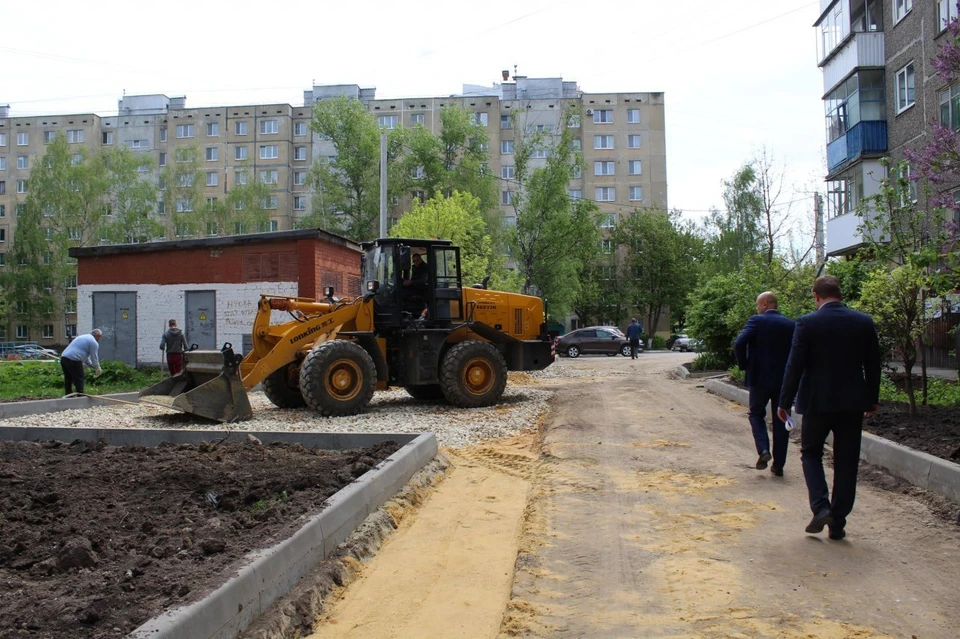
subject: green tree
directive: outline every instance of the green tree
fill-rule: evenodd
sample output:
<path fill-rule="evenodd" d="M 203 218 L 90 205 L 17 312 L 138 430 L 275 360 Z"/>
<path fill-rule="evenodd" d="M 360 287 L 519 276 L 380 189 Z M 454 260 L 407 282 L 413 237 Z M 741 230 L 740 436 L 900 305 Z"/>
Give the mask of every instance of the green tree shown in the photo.
<path fill-rule="evenodd" d="M 102 152 L 94 157 L 92 161 L 102 165 L 99 169 L 103 171 L 109 186 L 105 199 L 108 214 L 101 238 L 114 243 L 142 243 L 164 236 L 166 226 L 155 217 L 156 187 L 146 176 L 154 167 L 151 156 L 144 154 L 136 154 L 126 147 L 118 147 Z"/>
<path fill-rule="evenodd" d="M 204 214 L 207 207 L 203 194 L 204 177 L 200 149 L 195 146 L 186 146 L 176 149 L 174 156 L 174 163 L 170 164 L 162 171 L 158 186 L 162 192 L 165 209 L 170 215 L 172 226 L 167 232 L 175 238 L 193 237 L 203 234 L 205 230 Z"/>
<path fill-rule="evenodd" d="M 626 251 L 626 266 L 632 277 L 630 300 L 632 305 L 645 313 L 645 329 L 650 336 L 658 332 L 663 311 L 683 306 L 688 295 L 696 285 L 701 241 L 682 227 L 679 212 L 636 211 L 621 219 L 614 234 L 615 243 Z"/>
<path fill-rule="evenodd" d="M 757 194 L 757 175 L 752 163 L 747 163 L 729 181 L 725 181 L 723 198 L 726 207 L 724 211 L 712 210 L 705 222 L 704 228 L 705 240 L 705 254 L 709 273 L 733 273 L 747 260 L 760 254 L 763 246 L 763 233 L 761 227 L 763 204 L 762 198 Z"/>
<path fill-rule="evenodd" d="M 574 302 L 572 309 L 585 324 L 600 324 L 608 320 L 618 326 L 624 325 L 629 312 L 629 301 L 633 283 L 629 271 L 624 265 L 620 251 L 614 251 L 609 254 L 597 253 L 585 259 L 580 276 L 580 290 Z"/>
<path fill-rule="evenodd" d="M 414 201 L 414 209 L 399 219 L 390 230 L 390 237 L 448 239 L 461 248 L 461 274 L 465 284 L 479 283 L 488 274 L 493 275 L 492 270 L 496 263 L 493 252 L 492 240 L 486 229 L 485 219 L 480 210 L 480 200 L 470 194 L 453 191 L 448 198 L 439 193 L 423 204 Z M 506 274 L 498 273 L 499 282 L 503 282 Z M 497 281 L 492 281 L 492 287 L 496 287 Z"/>
<path fill-rule="evenodd" d="M 318 102 L 314 107 L 311 129 L 331 144 L 337 155 L 331 159 L 315 163 L 311 170 L 311 181 L 314 189 L 313 210 L 303 221 L 303 225 L 323 227 L 358 241 L 373 239 L 379 234 L 379 177 L 380 135 L 376 122 L 360 101 L 339 97 Z"/>
<path fill-rule="evenodd" d="M 529 294 L 538 293 L 548 299 L 554 316 L 564 316 L 572 307 L 580 288 L 580 277 L 583 266 L 599 249 L 598 208 L 593 202 L 568 197 L 569 180 L 582 169 L 582 156 L 574 149 L 572 130 L 567 126 L 571 114 L 563 113 L 558 134 L 542 132 L 526 133 L 523 127 L 514 124 L 517 137 L 514 143 L 515 188 L 512 193 L 511 200 L 516 225 L 511 234 L 510 246 L 522 283 L 522 292 Z M 542 163 L 534 158 L 534 154 L 547 156 Z"/>

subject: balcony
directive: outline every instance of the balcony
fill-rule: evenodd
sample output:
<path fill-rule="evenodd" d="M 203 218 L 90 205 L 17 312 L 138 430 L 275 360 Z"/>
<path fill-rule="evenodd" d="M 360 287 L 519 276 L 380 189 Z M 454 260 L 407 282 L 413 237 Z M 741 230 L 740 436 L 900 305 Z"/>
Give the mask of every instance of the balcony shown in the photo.
<path fill-rule="evenodd" d="M 884 31 L 878 32 L 861 32 L 852 34 L 845 43 L 828 54 L 820 64 L 823 70 L 824 92 L 828 92 L 848 76 L 854 69 L 870 67 L 883 67 L 885 62 Z"/>
<path fill-rule="evenodd" d="M 827 157 L 828 171 L 832 172 L 841 168 L 846 164 L 866 154 L 875 154 L 887 152 L 887 121 L 861 121 L 852 127 L 843 135 L 829 143 L 827 147 Z"/>

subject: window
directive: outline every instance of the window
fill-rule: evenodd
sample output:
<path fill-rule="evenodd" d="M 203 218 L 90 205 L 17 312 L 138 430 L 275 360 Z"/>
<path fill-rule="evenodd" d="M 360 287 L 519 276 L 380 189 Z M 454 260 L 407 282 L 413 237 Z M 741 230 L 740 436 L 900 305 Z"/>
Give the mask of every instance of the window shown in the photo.
<path fill-rule="evenodd" d="M 506 191 L 502 191 L 502 195 L 501 202 L 504 205 L 509 205 L 513 204 L 513 198 L 514 192 L 509 190 L 504 190 Z"/>
<path fill-rule="evenodd" d="M 158 190 L 162 191 L 166 189 L 166 180 L 165 178 L 163 175 L 159 176 L 157 186 Z"/>
<path fill-rule="evenodd" d="M 25 132 L 17 133 L 17 146 L 29 146 L 29 134 Z"/>
<path fill-rule="evenodd" d="M 77 143 L 82 143 L 84 140 L 84 131 L 81 129 L 75 129 L 71 130 L 67 130 L 67 136 L 68 142 L 72 144 Z"/>
<path fill-rule="evenodd" d="M 293 128 L 293 132 L 294 136 L 303 136 L 307 135 L 307 123 L 303 122 L 295 122 Z"/>
<path fill-rule="evenodd" d="M 629 192 L 629 201 L 643 201 L 642 186 L 630 186 L 628 190 Z"/>
<path fill-rule="evenodd" d="M 17 156 L 17 169 L 23 170 L 28 168 L 28 156 Z"/>
<path fill-rule="evenodd" d="M 543 159 L 551 156 L 551 150 L 542 148 L 538 148 L 533 150 L 530 157 L 534 159 Z"/>
<path fill-rule="evenodd" d="M 129 140 L 128 144 L 131 149 L 147 148 L 148 144 L 148 140 L 142 139 L 138 139 L 134 140 Z"/>
<path fill-rule="evenodd" d="M 958 7 L 957 0 L 938 0 L 938 27 L 941 31 L 945 29 L 951 21 L 958 18 Z"/>
<path fill-rule="evenodd" d="M 175 154 L 176 162 L 180 163 L 191 162 L 193 161 L 195 154 L 194 149 L 190 148 L 179 148 L 181 149 L 176 149 Z"/>
<path fill-rule="evenodd" d="M 391 129 L 395 129 L 397 125 L 398 119 L 397 115 L 382 115 L 378 117 L 378 124 L 380 128 Z"/>
<path fill-rule="evenodd" d="M 6 170 L 6 157 L 2 156 L 0 156 L 0 171 L 5 170 Z"/>
<path fill-rule="evenodd" d="M 218 186 L 218 172 L 206 172 L 206 186 L 213 187 Z"/>
<path fill-rule="evenodd" d="M 294 210 L 302 211 L 306 209 L 306 196 L 294 196 Z"/>
<path fill-rule="evenodd" d="M 5 206 L 4 204 L 0 204 L 0 218 L 4 218 L 6 216 L 5 211 Z"/>
<path fill-rule="evenodd" d="M 26 204 L 22 203 L 18 203 L 17 205 L 16 203 L 16 217 L 21 217 L 26 211 Z M 2 182 L 0 182 L 0 185 L 2 185 Z"/>
<path fill-rule="evenodd" d="M 158 215 L 164 215 L 166 214 L 165 205 L 165 201 L 161 200 L 157 202 L 156 206 L 156 210 Z"/>
<path fill-rule="evenodd" d="M 268 120 L 260 120 L 259 130 L 261 134 L 279 134 L 279 124 L 278 120 L 274 119 L 270 119 Z"/>
<path fill-rule="evenodd" d="M 28 338 L 29 333 L 26 325 L 16 325 L 16 337 L 19 339 L 24 339 Z"/>
<path fill-rule="evenodd" d="M 176 177 L 178 186 L 184 188 L 189 188 L 193 187 L 195 181 L 193 173 L 178 173 Z"/>
<path fill-rule="evenodd" d="M 43 339 L 53 339 L 53 324 L 44 324 L 42 327 L 42 333 L 41 335 Z"/>
<path fill-rule="evenodd" d="M 484 126 L 488 126 L 488 113 L 484 112 L 474 113 L 473 118 L 475 123 Z"/>
<path fill-rule="evenodd" d="M 594 135 L 594 149 L 606 149 L 610 150 L 614 149 L 614 135 Z"/>
<path fill-rule="evenodd" d="M 599 109 L 594 111 L 593 116 L 593 122 L 596 124 L 605 124 L 614 122 L 612 109 Z"/>
<path fill-rule="evenodd" d="M 104 131 L 101 136 L 101 141 L 102 145 L 112 145 L 114 142 L 114 135 L 112 131 Z"/>
<path fill-rule="evenodd" d="M 17 194 L 27 194 L 27 180 L 17 180 Z"/>
<path fill-rule="evenodd" d="M 247 135 L 247 121 L 235 121 L 235 135 Z"/>
<path fill-rule="evenodd" d="M 912 10 L 913 0 L 894 0 L 893 4 L 894 6 L 894 21 L 897 22 L 904 17 Z M 951 2 L 954 0 L 947 0 Z"/>
<path fill-rule="evenodd" d="M 602 253 L 607 254 L 612 253 L 612 240 L 607 239 L 599 241 L 599 245 Z"/>
<path fill-rule="evenodd" d="M 278 145 L 266 145 L 264 146 L 260 146 L 260 159 L 278 159 Z"/>
<path fill-rule="evenodd" d="M 501 154 L 514 154 L 514 140 L 501 140 Z"/>
<path fill-rule="evenodd" d="M 168 136 L 167 128 L 166 127 L 162 127 L 159 131 L 159 141 L 162 142 L 167 142 Z"/>
<path fill-rule="evenodd" d="M 513 129 L 513 121 L 511 115 L 500 115 L 500 129 Z"/>
<path fill-rule="evenodd" d="M 259 174 L 260 182 L 264 184 L 278 184 L 278 170 L 262 170 Z"/>
<path fill-rule="evenodd" d="M 306 147 L 299 146 L 301 147 L 295 147 L 294 152 L 294 161 L 305 161 L 307 158 Z"/>
<path fill-rule="evenodd" d="M 637 134 L 632 134 L 627 136 L 628 148 L 633 149 L 637 149 L 641 148 L 641 135 Z"/>
<path fill-rule="evenodd" d="M 219 235 L 219 227 L 217 223 L 207 223 L 206 232 L 206 236 L 215 236 Z"/>
<path fill-rule="evenodd" d="M 165 152 L 159 152 L 158 155 L 158 166 L 163 167 L 167 166 L 167 153 Z"/>
<path fill-rule="evenodd" d="M 176 202 L 176 209 L 177 213 L 193 212 L 193 202 L 189 199 L 178 199 Z"/>
<path fill-rule="evenodd" d="M 278 197 L 274 195 L 265 198 L 261 200 L 261 207 L 265 209 L 270 209 L 270 210 L 278 208 Z"/>
<path fill-rule="evenodd" d="M 617 217 L 615 213 L 608 213 L 604 214 L 602 220 L 601 218 L 600 228 L 606 229 L 610 229 L 615 228 L 616 224 L 616 217 Z"/>
<path fill-rule="evenodd" d="M 69 239 L 74 241 L 78 241 L 82 239 L 82 229 L 77 227 L 68 228 L 68 235 Z"/>
<path fill-rule="evenodd" d="M 582 191 L 579 189 L 568 190 L 568 196 L 572 199 L 582 199 Z"/>
<path fill-rule="evenodd" d="M 72 298 L 65 300 L 64 305 L 64 312 L 66 313 L 77 314 L 77 300 Z"/>
<path fill-rule="evenodd" d="M 594 164 L 594 174 L 597 176 L 606 176 L 615 175 L 615 161 L 596 161 Z"/>
<path fill-rule="evenodd" d="M 597 187 L 595 190 L 595 200 L 601 202 L 611 202 L 616 200 L 615 192 L 615 187 Z"/>
<path fill-rule="evenodd" d="M 915 101 L 914 72 L 914 67 L 912 61 L 896 73 L 896 90 L 897 110 L 898 114 L 913 105 Z"/>
<path fill-rule="evenodd" d="M 6 194 L 6 190 L 5 181 L 0 181 L 0 195 Z"/>
<path fill-rule="evenodd" d="M 501 167 L 501 177 L 504 179 L 513 179 L 515 175 L 515 167 L 512 165 L 505 165 Z"/>
<path fill-rule="evenodd" d="M 915 204 L 918 200 L 917 193 L 917 184 L 915 180 L 911 178 L 911 169 L 910 165 L 906 165 L 904 170 L 899 174 L 899 178 L 906 181 L 906 192 L 902 192 L 900 196 L 900 206 L 906 206 L 911 203 Z"/>
<path fill-rule="evenodd" d="M 627 124 L 640 124 L 640 109 L 636 108 L 627 109 Z"/>
<path fill-rule="evenodd" d="M 236 171 L 235 174 L 235 183 L 242 186 L 247 184 L 247 173 L 244 171 Z"/>
<path fill-rule="evenodd" d="M 4 228 L 0 228 L 0 243 L 6 242 L 5 241 L 6 229 Z"/>
<path fill-rule="evenodd" d="M 575 179 L 580 179 L 582 176 L 582 166 L 579 162 L 572 167 L 571 177 Z"/>
<path fill-rule="evenodd" d="M 236 223 L 235 224 L 235 234 L 239 235 L 240 234 L 244 234 L 246 231 L 246 225 L 242 223 L 238 222 Z"/>
<path fill-rule="evenodd" d="M 294 173 L 294 186 L 302 186 L 306 184 L 306 179 L 307 173 L 303 171 L 299 171 Z"/>
<path fill-rule="evenodd" d="M 183 125 L 177 125 L 176 132 L 176 137 L 179 139 L 190 138 L 194 138 L 194 125 L 190 124 L 185 124 Z"/>
<path fill-rule="evenodd" d="M 235 149 L 235 160 L 240 161 L 247 160 L 248 156 L 248 148 L 245 146 L 236 146 Z"/>
<path fill-rule="evenodd" d="M 44 131 L 43 135 L 44 137 L 44 144 L 48 144 L 52 143 L 55 139 L 56 133 L 55 131 Z"/>
<path fill-rule="evenodd" d="M 206 147 L 205 151 L 205 155 L 206 161 L 219 161 L 219 147 Z"/>
<path fill-rule="evenodd" d="M 274 232 L 278 231 L 278 227 L 279 225 L 277 220 L 270 220 L 269 225 L 269 231 Z"/>
<path fill-rule="evenodd" d="M 7 135 L 5 132 L 1 133 L 0 134 L 0 146 L 4 147 L 7 146 Z"/>
<path fill-rule="evenodd" d="M 572 114 L 568 120 L 568 128 L 580 128 L 581 124 L 581 118 L 580 114 Z"/>
<path fill-rule="evenodd" d="M 411 178 L 417 180 L 424 178 L 424 166 L 417 166 L 411 170 Z"/>
<path fill-rule="evenodd" d="M 940 92 L 940 123 L 945 126 L 949 126 L 954 130 L 960 129 L 960 83 L 957 83 Z"/>
<path fill-rule="evenodd" d="M 65 324 L 65 338 L 72 338 L 77 336 L 77 324 Z"/>
<path fill-rule="evenodd" d="M 217 197 L 206 197 L 205 200 L 206 207 L 208 210 L 212 210 L 215 208 L 217 201 Z"/>
<path fill-rule="evenodd" d="M 76 289 L 78 285 L 77 279 L 77 275 L 73 274 L 66 278 L 65 283 L 66 288 L 71 289 Z"/>
<path fill-rule="evenodd" d="M 411 124 L 414 126 L 420 125 L 424 125 L 425 120 L 423 112 L 416 114 L 412 114 L 411 119 Z"/>
<path fill-rule="evenodd" d="M 5 265 L 5 254 L 4 252 L 0 252 L 0 267 L 4 267 Z"/>
<path fill-rule="evenodd" d="M 219 137 L 219 122 L 206 123 L 206 133 L 207 137 Z"/>
<path fill-rule="evenodd" d="M 640 160 L 629 160 L 628 163 L 628 175 L 640 175 L 642 172 L 642 164 Z"/>
<path fill-rule="evenodd" d="M 582 148 L 582 141 L 579 138 L 571 140 L 571 149 L 576 153 L 581 152 Z"/>
<path fill-rule="evenodd" d="M 71 155 L 71 164 L 75 166 L 78 165 L 82 164 L 83 160 L 83 155 L 79 153 Z"/>

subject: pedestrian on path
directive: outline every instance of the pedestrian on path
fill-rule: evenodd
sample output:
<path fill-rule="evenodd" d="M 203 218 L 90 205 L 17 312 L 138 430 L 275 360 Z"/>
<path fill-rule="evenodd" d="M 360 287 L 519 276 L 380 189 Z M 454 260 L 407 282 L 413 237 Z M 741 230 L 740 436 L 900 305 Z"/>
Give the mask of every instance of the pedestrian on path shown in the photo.
<path fill-rule="evenodd" d="M 640 348 L 640 341 L 642 330 L 636 318 L 633 318 L 627 329 L 626 334 L 631 346 L 631 359 L 637 359 Z"/>
<path fill-rule="evenodd" d="M 90 334 L 77 336 L 61 353 L 60 362 L 64 375 L 65 394 L 70 395 L 75 387 L 77 393 L 83 393 L 85 377 L 84 364 L 89 366 L 95 370 L 95 377 L 99 377 L 102 372 L 98 357 L 99 343 L 102 337 L 101 329 L 93 329 Z"/>
<path fill-rule="evenodd" d="M 166 349 L 167 363 L 171 377 L 181 372 L 183 365 L 183 353 L 187 347 L 185 337 L 182 332 L 178 327 L 175 319 L 170 319 L 168 323 L 168 328 L 163 335 L 160 344 L 160 348 L 162 352 Z"/>
<path fill-rule="evenodd" d="M 805 530 L 815 535 L 828 526 L 830 539 L 838 540 L 844 538 L 846 522 L 855 500 L 863 419 L 871 417 L 878 410 L 880 378 L 880 353 L 876 329 L 871 316 L 850 309 L 843 304 L 841 288 L 837 277 L 826 275 L 816 279 L 812 290 L 817 310 L 798 319 L 783 382 L 778 411 L 781 419 L 785 420 L 796 397 L 796 410 L 804 416 L 801 434 L 801 459 L 813 517 Z M 822 459 L 825 440 L 830 431 L 833 435 L 834 484 L 831 497 L 826 481 Z"/>
<path fill-rule="evenodd" d="M 759 457 L 755 467 L 759 470 L 764 470 L 772 459 L 771 472 L 778 477 L 783 475 L 787 455 L 789 436 L 784 424 L 777 411 L 783 377 L 794 334 L 794 322 L 780 313 L 776 295 L 770 291 L 759 294 L 756 301 L 756 314 L 750 317 L 736 339 L 734 349 L 738 366 L 745 371 L 745 383 L 749 390 L 749 419 L 757 452 Z M 773 443 L 772 454 L 767 430 L 766 417 L 768 403 L 774 414 L 772 420 Z"/>

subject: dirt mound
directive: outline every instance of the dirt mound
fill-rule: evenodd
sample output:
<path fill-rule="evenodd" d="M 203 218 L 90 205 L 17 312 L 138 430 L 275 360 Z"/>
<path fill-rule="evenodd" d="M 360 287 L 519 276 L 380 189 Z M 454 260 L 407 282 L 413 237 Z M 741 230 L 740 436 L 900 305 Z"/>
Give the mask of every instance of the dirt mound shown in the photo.
<path fill-rule="evenodd" d="M 290 444 L 261 445 L 256 440 L 237 443 L 116 447 L 79 441 L 69 444 L 61 442 L 0 442 L 0 637 L 115 637 L 129 632 L 165 608 L 187 604 L 219 586 L 248 552 L 281 541 L 302 525 L 302 516 L 318 511 L 324 500 L 400 448 L 392 441 L 371 448 L 346 451 L 320 451 Z"/>

